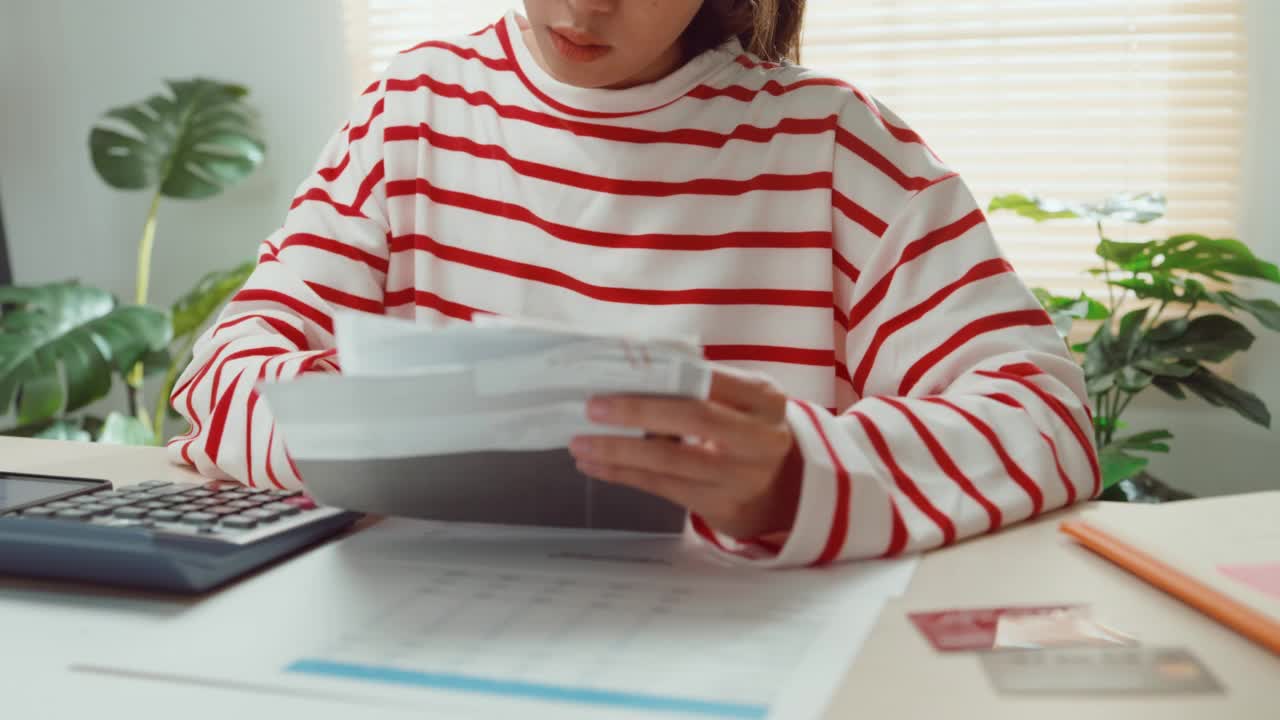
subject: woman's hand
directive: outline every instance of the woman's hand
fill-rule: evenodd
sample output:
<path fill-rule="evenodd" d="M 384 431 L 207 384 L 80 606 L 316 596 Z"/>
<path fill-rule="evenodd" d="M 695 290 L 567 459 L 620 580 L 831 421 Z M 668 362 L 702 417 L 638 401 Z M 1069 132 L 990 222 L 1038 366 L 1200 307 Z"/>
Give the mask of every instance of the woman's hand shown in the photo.
<path fill-rule="evenodd" d="M 713 376 L 709 400 L 639 396 L 607 396 L 595 398 L 588 405 L 588 417 L 598 423 L 640 429 L 648 432 L 648 437 L 580 436 L 569 446 L 582 473 L 606 482 L 630 486 L 668 499 L 701 516 L 712 527 L 731 536 L 744 539 L 791 529 L 799 499 L 799 473 L 784 472 L 795 441 L 785 419 L 787 399 L 772 383 L 717 371 Z"/>

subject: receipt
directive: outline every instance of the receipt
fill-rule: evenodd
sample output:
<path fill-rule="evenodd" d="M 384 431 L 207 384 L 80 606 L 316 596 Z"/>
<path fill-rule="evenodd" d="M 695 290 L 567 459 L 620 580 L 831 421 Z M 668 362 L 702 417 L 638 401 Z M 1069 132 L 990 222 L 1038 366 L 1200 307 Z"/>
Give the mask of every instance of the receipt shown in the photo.
<path fill-rule="evenodd" d="M 699 360 L 694 360 L 664 344 L 652 342 L 635 342 L 624 339 L 597 339 L 570 343 L 542 351 L 480 362 L 474 366 L 475 391 L 482 396 L 512 394 L 534 390 L 581 390 L 593 393 L 643 393 L 706 397 L 710 381 L 710 369 Z"/>

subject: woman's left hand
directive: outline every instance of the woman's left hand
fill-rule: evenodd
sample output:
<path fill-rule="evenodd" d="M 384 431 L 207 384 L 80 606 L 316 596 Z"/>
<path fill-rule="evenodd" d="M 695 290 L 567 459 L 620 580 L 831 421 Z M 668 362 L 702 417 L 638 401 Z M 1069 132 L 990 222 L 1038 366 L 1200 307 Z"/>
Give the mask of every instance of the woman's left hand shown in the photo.
<path fill-rule="evenodd" d="M 588 417 L 597 423 L 645 430 L 649 436 L 638 438 L 610 436 L 580 436 L 569 447 L 583 473 L 603 481 L 629 486 L 666 498 L 698 514 L 714 528 L 736 538 L 750 538 L 791 529 L 799 499 L 799 478 L 784 470 L 795 440 L 785 419 L 787 397 L 770 382 L 715 371 L 708 400 L 627 395 L 596 397 L 588 405 Z"/>

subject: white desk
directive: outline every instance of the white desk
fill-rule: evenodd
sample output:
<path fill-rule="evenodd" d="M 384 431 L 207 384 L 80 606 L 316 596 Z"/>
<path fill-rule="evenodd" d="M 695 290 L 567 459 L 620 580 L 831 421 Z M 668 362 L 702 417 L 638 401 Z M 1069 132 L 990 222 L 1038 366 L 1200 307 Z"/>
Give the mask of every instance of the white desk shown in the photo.
<path fill-rule="evenodd" d="M 1033 718 L 1037 720 L 1064 718 L 1275 720 L 1280 717 L 1280 659 L 1072 543 L 1055 528 L 1071 511 L 925 556 L 905 596 L 888 607 L 828 713 L 831 718 Z M 287 717 L 328 718 L 407 717 L 310 699 L 242 693 L 68 672 L 64 667 L 80 649 L 111 642 L 126 642 L 131 632 L 163 623 L 175 627 L 173 652 L 200 652 L 183 646 L 179 621 L 184 610 L 197 600 L 12 579 L 0 579 L 0 629 L 11 621 L 46 625 L 48 642 L 25 653 L 0 652 L 0 699 L 17 689 L 17 697 L 54 719 L 102 709 L 108 717 L 148 717 L 173 714 L 185 717 Z M 975 658 L 965 655 L 944 656 L 933 652 L 907 621 L 905 612 L 953 607 L 1089 602 L 1118 629 L 1136 634 L 1147 644 L 1191 647 L 1228 688 L 1226 695 L 1188 698 L 1125 698 L 1009 699 L 993 693 Z M 0 438 L 0 466 L 7 470 L 101 477 L 122 485 L 152 479 L 192 479 L 190 472 L 170 465 L 161 450 Z M 1151 511 L 1152 507 L 1107 505 L 1108 515 Z M 271 617 L 245 618 L 246 629 Z"/>

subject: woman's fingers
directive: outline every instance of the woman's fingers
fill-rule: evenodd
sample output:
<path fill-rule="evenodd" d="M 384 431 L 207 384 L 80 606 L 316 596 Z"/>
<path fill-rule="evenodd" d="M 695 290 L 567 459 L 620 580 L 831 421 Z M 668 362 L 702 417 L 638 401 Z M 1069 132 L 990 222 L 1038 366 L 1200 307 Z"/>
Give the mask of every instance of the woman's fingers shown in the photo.
<path fill-rule="evenodd" d="M 718 402 L 767 421 L 782 421 L 786 415 L 787 397 L 773 383 L 766 379 L 719 370 L 713 373 L 709 399 L 714 402 Z"/>
<path fill-rule="evenodd" d="M 675 443 L 658 439 L 603 436 L 583 436 L 574 439 L 570 445 L 570 451 L 578 461 L 600 465 L 627 468 L 663 475 L 678 477 L 692 482 L 709 483 L 724 474 L 724 459 L 706 447 L 679 442 Z"/>
<path fill-rule="evenodd" d="M 621 395 L 593 398 L 588 405 L 588 417 L 594 421 L 609 425 L 640 429 L 653 434 L 703 438 L 724 446 L 737 447 L 748 446 L 754 442 L 753 432 L 759 421 L 742 412 L 718 403 L 692 399 L 646 396 Z"/>

